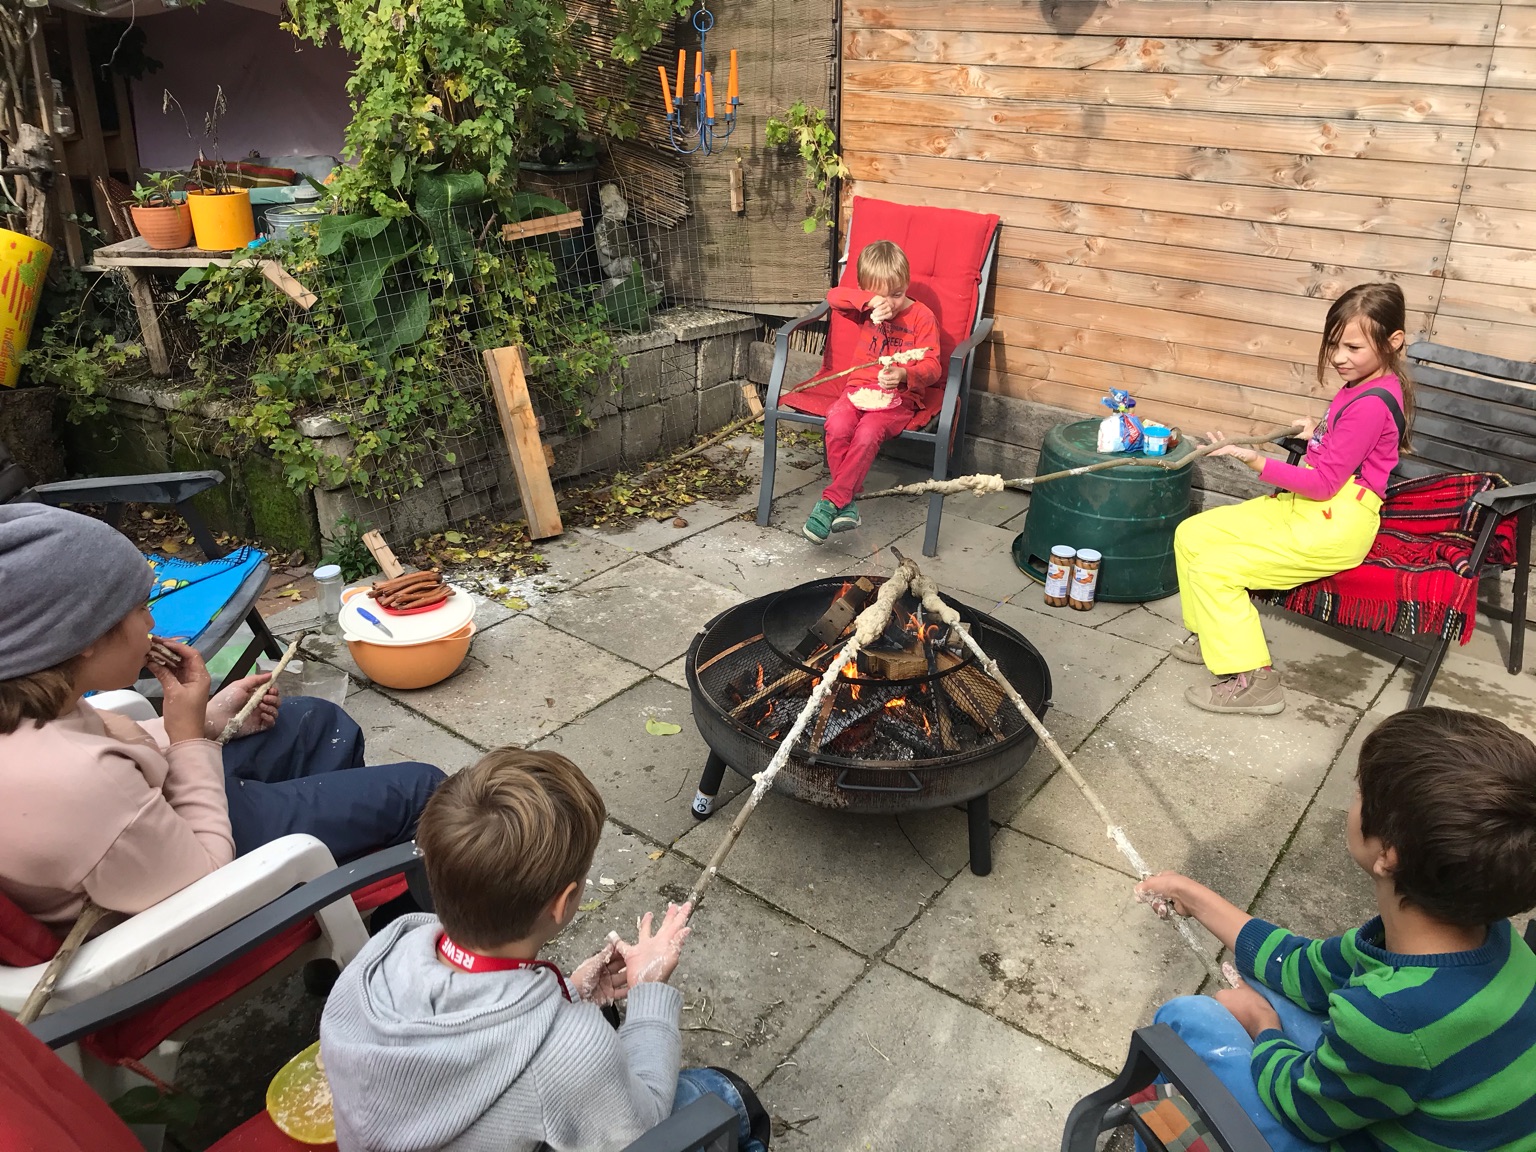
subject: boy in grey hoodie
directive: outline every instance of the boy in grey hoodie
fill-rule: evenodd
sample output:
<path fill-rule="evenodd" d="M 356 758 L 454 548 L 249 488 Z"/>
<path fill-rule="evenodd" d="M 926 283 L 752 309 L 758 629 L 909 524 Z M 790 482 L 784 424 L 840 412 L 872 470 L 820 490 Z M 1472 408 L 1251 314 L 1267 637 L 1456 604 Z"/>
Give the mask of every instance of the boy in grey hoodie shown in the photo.
<path fill-rule="evenodd" d="M 634 944 L 617 938 L 567 979 L 537 952 L 575 916 L 606 813 L 600 795 L 575 765 L 556 753 L 499 749 L 440 786 L 422 815 L 417 834 L 437 912 L 400 918 L 371 940 L 334 985 L 321 1021 L 321 1043 L 341 1152 L 510 1152 L 620 1148 L 700 1093 L 687 1076 L 714 1076 L 706 1085 L 744 1112 L 743 1100 L 719 1072 L 691 1070 L 679 1086 L 681 994 L 666 983 L 677 963 L 692 906 L 670 906 L 658 930 L 647 913 Z M 627 1019 L 615 1032 L 600 1007 L 627 996 Z"/>

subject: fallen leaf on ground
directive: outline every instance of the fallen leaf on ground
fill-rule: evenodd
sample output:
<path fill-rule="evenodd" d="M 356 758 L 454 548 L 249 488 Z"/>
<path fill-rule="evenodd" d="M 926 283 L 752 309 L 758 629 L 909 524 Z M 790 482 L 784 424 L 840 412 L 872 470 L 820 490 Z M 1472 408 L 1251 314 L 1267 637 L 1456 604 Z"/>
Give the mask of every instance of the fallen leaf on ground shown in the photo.
<path fill-rule="evenodd" d="M 681 733 L 681 726 L 676 724 L 662 721 L 652 717 L 646 720 L 645 728 L 648 733 L 655 736 L 666 736 Z"/>
<path fill-rule="evenodd" d="M 653 860 L 659 859 L 664 855 L 664 851 L 659 850 L 648 853 L 648 859 Z"/>
<path fill-rule="evenodd" d="M 513 596 L 504 599 L 500 601 L 503 606 L 515 612 L 520 612 L 525 610 L 530 606 L 524 598 Z"/>
<path fill-rule="evenodd" d="M 600 906 L 601 900 L 590 900 L 579 905 L 577 910 L 585 912 L 593 910 Z"/>
<path fill-rule="evenodd" d="M 289 589 L 278 592 L 278 595 L 287 598 L 296 602 L 302 601 L 304 597 L 303 591 L 297 589 Z"/>

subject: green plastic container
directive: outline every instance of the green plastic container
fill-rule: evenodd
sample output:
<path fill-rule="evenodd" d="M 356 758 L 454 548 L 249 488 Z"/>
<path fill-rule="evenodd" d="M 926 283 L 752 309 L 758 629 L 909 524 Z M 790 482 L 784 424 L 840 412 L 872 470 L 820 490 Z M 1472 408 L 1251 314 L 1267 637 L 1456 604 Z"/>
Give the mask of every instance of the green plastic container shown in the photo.
<path fill-rule="evenodd" d="M 1121 468 L 1053 481 L 1033 492 L 1022 532 L 1013 542 L 1013 557 L 1020 570 L 1043 583 L 1047 558 L 1053 545 L 1097 549 L 1102 555 L 1096 599 L 1112 602 L 1142 602 L 1167 597 L 1178 590 L 1173 542 L 1175 527 L 1191 513 L 1192 469 Z M 1096 449 L 1099 418 L 1054 427 L 1044 437 L 1036 476 L 1124 456 L 1100 454 Z M 1184 441 L 1162 458 L 1175 463 L 1193 451 L 1189 441 Z"/>

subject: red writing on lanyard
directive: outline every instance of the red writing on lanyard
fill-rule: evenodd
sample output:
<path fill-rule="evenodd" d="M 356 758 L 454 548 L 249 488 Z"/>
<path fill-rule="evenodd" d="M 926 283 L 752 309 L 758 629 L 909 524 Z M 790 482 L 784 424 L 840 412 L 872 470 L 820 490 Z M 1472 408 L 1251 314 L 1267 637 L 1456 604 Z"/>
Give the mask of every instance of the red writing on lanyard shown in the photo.
<path fill-rule="evenodd" d="M 554 974 L 567 1001 L 574 1000 L 558 967 L 549 961 L 487 956 L 473 952 L 454 943 L 446 934 L 440 936 L 437 948 L 440 955 L 452 966 L 468 973 L 483 973 L 524 969 L 546 969 Z"/>

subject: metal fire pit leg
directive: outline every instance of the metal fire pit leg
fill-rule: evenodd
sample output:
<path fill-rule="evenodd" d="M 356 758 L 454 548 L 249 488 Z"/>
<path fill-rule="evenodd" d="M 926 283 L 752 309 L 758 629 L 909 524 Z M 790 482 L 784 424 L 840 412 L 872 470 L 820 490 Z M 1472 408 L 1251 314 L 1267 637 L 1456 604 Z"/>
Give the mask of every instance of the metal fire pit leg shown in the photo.
<path fill-rule="evenodd" d="M 971 870 L 975 876 L 987 876 L 992 869 L 991 844 L 992 829 L 990 824 L 989 795 L 985 793 L 967 802 L 970 863 Z"/>
<path fill-rule="evenodd" d="M 706 820 L 713 812 L 716 799 L 728 767 L 727 763 L 715 752 L 711 751 L 706 762 L 691 809 L 696 820 Z"/>

